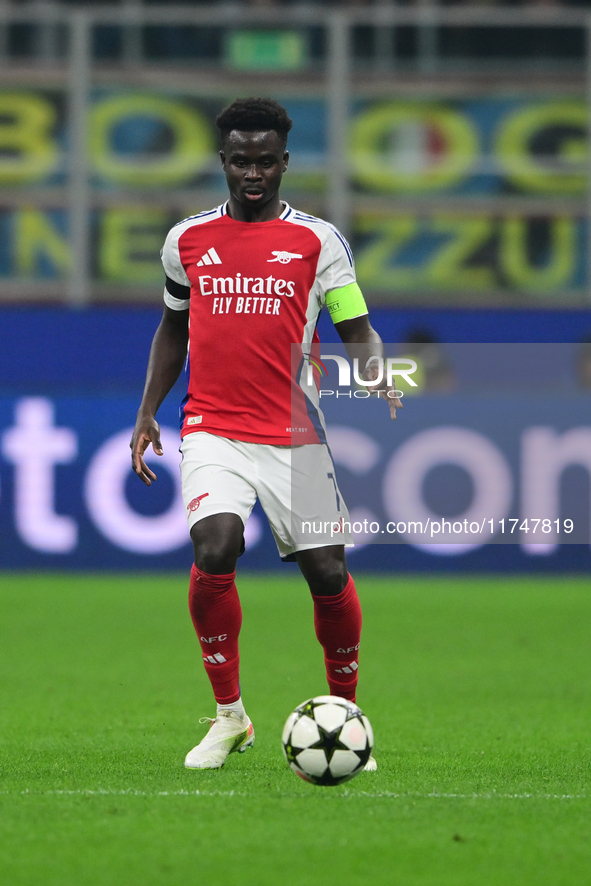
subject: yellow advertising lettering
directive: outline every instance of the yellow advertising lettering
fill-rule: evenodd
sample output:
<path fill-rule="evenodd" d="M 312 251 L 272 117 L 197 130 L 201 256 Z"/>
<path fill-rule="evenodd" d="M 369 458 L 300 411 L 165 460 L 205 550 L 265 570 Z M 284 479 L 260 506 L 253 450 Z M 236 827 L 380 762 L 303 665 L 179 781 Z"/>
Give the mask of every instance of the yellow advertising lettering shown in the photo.
<path fill-rule="evenodd" d="M 499 256 L 499 264 L 511 284 L 516 287 L 527 290 L 552 290 L 566 285 L 572 276 L 576 265 L 576 221 L 571 218 L 556 218 L 549 220 L 550 230 L 550 254 L 546 264 L 539 267 L 533 266 L 529 260 L 527 245 L 528 224 L 526 219 L 510 218 L 504 220 L 501 229 Z"/>
<path fill-rule="evenodd" d="M 101 234 L 99 263 L 101 274 L 104 279 L 132 283 L 157 283 L 163 280 L 163 273 L 161 263 L 157 258 L 166 232 L 168 218 L 168 214 L 162 210 L 124 207 L 105 210 L 101 220 Z"/>
<path fill-rule="evenodd" d="M 419 220 L 412 217 L 391 217 L 391 218 L 360 216 L 357 220 L 356 227 L 359 233 L 366 233 L 375 235 L 367 245 L 358 251 L 356 263 L 357 275 L 360 285 L 380 290 L 414 289 L 420 284 L 424 269 L 399 266 L 393 267 L 393 263 L 402 246 L 419 232 Z"/>
<path fill-rule="evenodd" d="M 468 174 L 478 155 L 479 139 L 475 126 L 465 114 L 440 104 L 418 103 L 377 104 L 359 115 L 353 121 L 351 139 L 352 164 L 356 180 L 367 188 L 383 192 L 403 192 L 432 191 L 450 187 Z"/>
<path fill-rule="evenodd" d="M 58 149 L 52 133 L 56 118 L 55 110 L 50 101 L 32 93 L 0 93 L 0 183 L 20 185 L 41 180 L 54 170 L 58 160 Z"/>
<path fill-rule="evenodd" d="M 359 233 L 374 234 L 372 241 L 358 252 L 357 271 L 360 284 L 379 290 L 410 290 L 426 286 L 439 289 L 481 290 L 495 287 L 495 276 L 492 267 L 467 265 L 468 259 L 489 240 L 494 231 L 493 221 L 490 217 L 466 218 L 439 216 L 423 221 L 417 217 L 374 218 L 362 215 L 358 220 L 357 229 Z M 448 235 L 445 241 L 413 267 L 394 264 L 402 248 L 422 233 L 427 234 Z"/>
<path fill-rule="evenodd" d="M 442 216 L 436 216 L 429 227 L 436 233 L 450 234 L 450 239 L 437 250 L 431 260 L 426 266 L 426 282 L 438 288 L 472 289 L 477 290 L 495 287 L 494 271 L 489 267 L 481 266 L 468 266 L 464 263 L 490 238 L 493 232 L 493 222 L 489 217 L 471 218 L 457 218 Z"/>
<path fill-rule="evenodd" d="M 14 250 L 16 267 L 19 274 L 30 276 L 38 274 L 40 261 L 43 256 L 51 263 L 58 272 L 66 272 L 71 266 L 71 252 L 68 240 L 56 229 L 48 215 L 37 209 L 23 209 L 15 212 L 14 227 L 15 235 Z"/>
<path fill-rule="evenodd" d="M 507 218 L 498 221 L 486 216 L 466 218 L 439 216 L 424 220 L 407 216 L 391 218 L 360 216 L 355 227 L 359 233 L 372 235 L 370 242 L 359 250 L 357 265 L 360 285 L 380 291 L 406 291 L 426 287 L 432 290 L 481 291 L 505 286 L 524 291 L 555 291 L 570 285 L 577 266 L 577 220 L 571 217 L 559 217 L 548 220 L 549 230 L 548 258 L 542 266 L 533 264 L 528 253 L 528 235 L 529 223 L 527 219 Z M 424 255 L 417 249 L 415 253 L 420 262 L 414 266 L 395 265 L 403 248 L 411 245 L 414 239 L 420 247 L 420 237 L 433 234 L 450 236 L 442 243 Z M 497 278 L 494 256 L 488 256 L 485 264 L 473 265 L 468 262 L 494 235 L 498 235 L 498 264 L 504 283 Z"/>
<path fill-rule="evenodd" d="M 135 94 L 126 94 L 105 99 L 96 104 L 92 110 L 90 122 L 90 150 L 95 170 L 107 179 L 127 186 L 165 185 L 178 184 L 199 174 L 210 160 L 213 150 L 213 141 L 210 124 L 198 110 L 181 103 L 157 95 Z M 169 128 L 173 135 L 173 145 L 169 151 L 154 155 L 126 157 L 115 152 L 112 142 L 113 131 L 118 124 L 139 117 L 155 118 Z"/>
<path fill-rule="evenodd" d="M 496 152 L 501 164 L 512 183 L 529 192 L 571 195 L 584 193 L 587 186 L 587 172 L 586 174 L 588 110 L 585 101 L 555 101 L 550 103 L 530 105 L 520 109 L 503 119 L 496 138 Z M 534 151 L 535 141 L 538 147 Z"/>

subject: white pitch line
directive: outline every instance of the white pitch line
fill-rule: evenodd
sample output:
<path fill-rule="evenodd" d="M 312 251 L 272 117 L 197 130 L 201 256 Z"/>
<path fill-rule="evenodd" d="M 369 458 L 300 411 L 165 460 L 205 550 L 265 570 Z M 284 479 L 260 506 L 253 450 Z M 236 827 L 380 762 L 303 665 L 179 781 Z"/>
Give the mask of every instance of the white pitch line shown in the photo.
<path fill-rule="evenodd" d="M 0 794 L 7 795 L 35 796 L 60 795 L 70 796 L 74 795 L 85 796 L 139 796 L 143 797 L 174 796 L 247 796 L 246 792 L 213 790 L 209 791 L 198 790 L 190 791 L 183 790 L 175 791 L 145 791 L 130 789 L 111 790 L 105 789 L 50 790 L 44 791 L 38 791 L 27 789 L 20 791 L 0 791 Z"/>
<path fill-rule="evenodd" d="M 399 793 L 386 791 L 382 792 L 367 792 L 363 791 L 355 792 L 345 791 L 340 796 L 354 797 L 361 796 L 374 798 L 413 799 L 460 799 L 464 800 L 477 799 L 554 799 L 558 800 L 587 799 L 587 794 L 535 794 L 531 793 L 519 794 L 503 794 L 495 792 L 485 793 L 473 793 L 469 794 L 433 792 L 427 793 Z"/>
<path fill-rule="evenodd" d="M 331 793 L 326 795 L 334 799 L 343 798 L 352 799 L 356 798 L 425 799 L 493 800 L 498 799 L 527 800 L 588 800 L 588 794 L 541 794 L 525 793 L 521 794 L 481 793 L 445 793 L 435 792 L 425 793 L 415 792 L 403 793 L 384 791 L 369 792 L 365 791 L 345 791 L 341 793 Z M 20 791 L 0 791 L 0 795 L 43 796 L 127 796 L 153 797 L 200 796 L 206 797 L 231 796 L 247 797 L 252 796 L 250 792 L 213 790 L 144 791 L 131 789 L 89 789 L 36 791 L 27 789 Z"/>

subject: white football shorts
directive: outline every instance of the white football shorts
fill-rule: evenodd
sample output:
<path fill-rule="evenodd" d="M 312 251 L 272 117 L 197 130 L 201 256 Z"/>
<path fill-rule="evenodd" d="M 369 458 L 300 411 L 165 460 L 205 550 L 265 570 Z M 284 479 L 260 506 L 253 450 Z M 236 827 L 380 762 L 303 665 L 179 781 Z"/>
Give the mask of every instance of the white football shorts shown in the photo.
<path fill-rule="evenodd" d="M 221 513 L 236 513 L 245 525 L 258 497 L 268 519 L 281 557 L 288 557 L 295 552 L 333 544 L 351 544 L 348 512 L 337 485 L 334 465 L 328 448 L 324 443 L 293 447 L 239 441 L 199 431 L 188 434 L 183 438 L 180 449 L 182 454 L 181 469 L 182 491 L 189 529 L 202 518 Z"/>

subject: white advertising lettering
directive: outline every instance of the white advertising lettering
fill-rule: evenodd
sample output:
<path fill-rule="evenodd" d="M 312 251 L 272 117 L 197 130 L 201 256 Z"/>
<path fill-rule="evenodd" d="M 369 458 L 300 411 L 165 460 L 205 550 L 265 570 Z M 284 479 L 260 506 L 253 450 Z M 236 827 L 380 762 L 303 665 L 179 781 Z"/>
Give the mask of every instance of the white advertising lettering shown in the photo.
<path fill-rule="evenodd" d="M 54 407 L 50 399 L 31 397 L 18 401 L 15 411 L 14 426 L 6 430 L 2 438 L 2 452 L 5 458 L 14 465 L 15 479 L 15 518 L 17 531 L 24 542 L 33 549 L 42 552 L 57 554 L 71 552 L 77 546 L 78 530 L 76 522 L 69 516 L 57 514 L 55 510 L 55 465 L 71 463 L 76 457 L 78 448 L 77 435 L 71 429 L 54 426 Z"/>
<path fill-rule="evenodd" d="M 562 477 L 574 465 L 591 474 L 591 426 L 555 427 L 549 423 L 514 424 L 515 459 L 488 433 L 454 423 L 416 430 L 392 449 L 383 450 L 373 435 L 342 424 L 327 428 L 333 459 L 360 480 L 379 468 L 380 501 L 370 505 L 351 501 L 350 520 L 357 536 L 353 555 L 366 544 L 395 530 L 408 544 L 437 556 L 458 556 L 492 540 L 493 533 L 502 532 L 501 541 L 514 539 L 527 555 L 547 556 L 569 538 L 559 531 L 562 521 Z M 61 563 L 58 558 L 83 557 L 98 540 L 110 544 L 116 557 L 123 552 L 143 558 L 174 551 L 189 544 L 179 476 L 178 429 L 161 427 L 164 456 L 157 458 L 149 451 L 145 457 L 167 477 L 172 492 L 159 512 L 140 513 L 129 483 L 141 485 L 131 471 L 129 444 L 132 428 L 122 429 L 116 417 L 103 418 L 103 404 L 98 405 L 101 433 L 96 437 L 95 414 L 80 415 L 67 399 L 58 407 L 47 397 L 14 398 L 0 430 L 0 454 L 2 458 L 2 514 L 9 543 L 39 558 Z M 453 537 L 426 492 L 426 480 L 435 469 L 450 464 L 467 475 L 472 489 L 470 500 L 451 518 Z M 250 300 L 249 309 L 278 310 L 281 298 L 243 295 L 217 297 L 225 303 L 226 298 Z M 252 514 L 245 531 L 247 546 L 252 548 L 262 539 L 263 527 L 260 518 Z M 509 533 L 508 523 L 530 522 L 520 537 Z M 381 507 L 390 524 L 384 524 L 379 512 Z M 589 528 L 580 543 L 589 544 Z M 341 654 L 350 654 L 352 648 L 343 646 Z M 509 519 L 512 507 L 518 519 Z M 430 525 L 429 533 L 417 527 Z M 216 638 L 208 636 L 205 641 L 212 644 Z"/>
<path fill-rule="evenodd" d="M 199 286 L 199 291 L 202 296 L 234 294 L 247 295 L 270 295 L 285 296 L 291 298 L 295 296 L 295 281 L 287 280 L 270 275 L 266 278 L 258 277 L 244 277 L 239 273 L 232 277 L 215 277 L 211 275 L 202 275 L 198 276 Z"/>

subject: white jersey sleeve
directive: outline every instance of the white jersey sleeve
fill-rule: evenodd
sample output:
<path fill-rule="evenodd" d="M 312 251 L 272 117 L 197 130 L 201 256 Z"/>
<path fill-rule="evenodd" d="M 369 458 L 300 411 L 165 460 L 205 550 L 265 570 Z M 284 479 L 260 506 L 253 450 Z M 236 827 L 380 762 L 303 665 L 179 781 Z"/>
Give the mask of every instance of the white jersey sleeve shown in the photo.
<path fill-rule="evenodd" d="M 191 284 L 180 257 L 179 242 L 180 237 L 189 229 L 223 217 L 225 213 L 225 204 L 221 204 L 213 209 L 203 211 L 187 218 L 175 225 L 168 233 L 161 254 L 162 262 L 167 279 L 167 286 L 164 291 L 164 300 L 166 305 L 174 310 L 188 310 Z"/>
<path fill-rule="evenodd" d="M 173 283 L 187 289 L 187 298 L 178 297 L 179 291 L 171 293 L 168 288 L 164 288 L 164 303 L 173 310 L 186 310 L 188 306 L 188 300 L 190 292 L 190 282 L 180 259 L 178 240 L 184 229 L 179 224 L 170 230 L 166 238 L 161 254 L 161 259 L 167 279 L 171 280 L 170 289 Z"/>
<path fill-rule="evenodd" d="M 318 263 L 317 278 L 322 290 L 323 295 L 332 290 L 341 288 L 355 282 L 356 278 L 353 256 L 350 246 L 340 232 L 331 225 L 326 225 L 326 233 Z"/>
<path fill-rule="evenodd" d="M 161 254 L 162 262 L 166 276 L 180 285 L 190 287 L 190 282 L 180 259 L 178 240 L 184 229 L 182 225 L 177 225 L 168 232 Z"/>
<path fill-rule="evenodd" d="M 333 225 L 322 219 L 295 210 L 287 219 L 292 223 L 306 227 L 316 235 L 320 242 L 320 252 L 317 265 L 314 291 L 321 305 L 325 304 L 327 292 L 355 283 L 356 279 L 353 255 L 350 247 L 343 235 Z"/>

